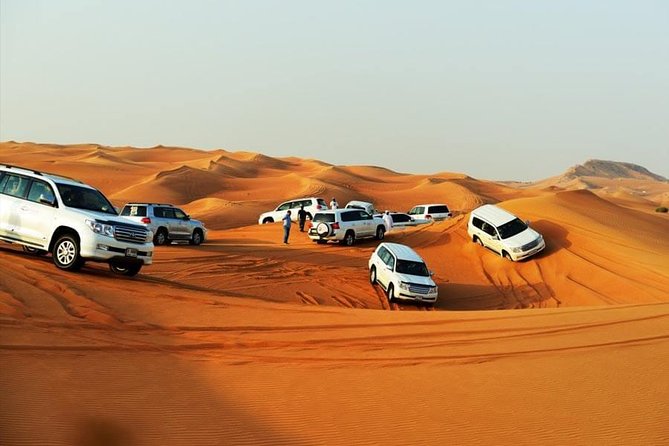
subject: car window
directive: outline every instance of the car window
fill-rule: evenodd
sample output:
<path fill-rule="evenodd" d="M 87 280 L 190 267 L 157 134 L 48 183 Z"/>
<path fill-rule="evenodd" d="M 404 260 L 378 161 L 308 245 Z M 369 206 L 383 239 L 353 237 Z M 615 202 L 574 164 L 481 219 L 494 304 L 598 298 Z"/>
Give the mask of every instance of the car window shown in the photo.
<path fill-rule="evenodd" d="M 492 236 L 496 236 L 496 232 L 495 228 L 491 225 L 485 222 L 482 222 L 482 230 L 488 234 Z"/>
<path fill-rule="evenodd" d="M 310 200 L 302 200 L 300 203 L 300 205 L 304 205 L 302 206 L 306 207 L 312 206 L 312 201 Z"/>
<path fill-rule="evenodd" d="M 153 209 L 153 213 L 154 217 L 159 218 L 164 218 L 164 209 L 160 207 L 154 207 Z"/>
<path fill-rule="evenodd" d="M 356 221 L 354 220 L 358 219 L 358 214 L 354 211 L 349 211 L 345 212 L 341 212 L 341 221 L 346 222 Z"/>
<path fill-rule="evenodd" d="M 185 219 L 187 216 L 187 214 L 183 211 L 181 209 L 175 208 L 174 211 L 175 218 L 180 219 Z"/>
<path fill-rule="evenodd" d="M 326 222 L 331 223 L 335 222 L 335 215 L 330 213 L 316 213 L 316 214 L 313 219 L 314 224 L 315 223 L 322 222 Z"/>
<path fill-rule="evenodd" d="M 163 218 L 168 218 L 172 219 L 176 218 L 175 215 L 175 210 L 172 208 L 162 208 L 163 214 Z"/>
<path fill-rule="evenodd" d="M 126 205 L 121 212 L 121 216 L 130 216 L 145 217 L 147 214 L 147 210 L 146 206 Z M 155 216 L 155 209 L 154 214 Z"/>
<path fill-rule="evenodd" d="M 104 195 L 100 191 L 91 188 L 68 184 L 57 183 L 56 185 L 64 204 L 68 207 L 104 213 L 113 215 L 117 215 L 117 211 Z"/>
<path fill-rule="evenodd" d="M 319 205 L 327 207 L 327 204 L 325 200 L 323 199 L 318 199 L 317 201 Z"/>
<path fill-rule="evenodd" d="M 0 191 L 1 193 L 8 179 L 8 175 L 6 175 L 2 172 L 0 172 Z"/>
<path fill-rule="evenodd" d="M 448 207 L 445 205 L 440 205 L 436 206 L 430 206 L 428 209 L 428 213 L 448 213 L 449 211 Z"/>
<path fill-rule="evenodd" d="M 384 247 L 380 247 L 377 253 L 377 254 L 381 260 L 385 263 L 386 263 L 386 260 L 389 254 L 388 250 Z"/>
<path fill-rule="evenodd" d="M 284 211 L 290 209 L 291 203 L 292 202 L 287 202 L 282 204 L 278 207 L 277 207 L 276 211 Z"/>
<path fill-rule="evenodd" d="M 409 214 L 414 215 L 419 214 L 423 214 L 424 212 L 424 207 L 420 206 L 416 207 L 414 207 L 409 213 Z"/>
<path fill-rule="evenodd" d="M 7 175 L 8 179 L 3 189 L 3 193 L 12 196 L 20 198 L 25 198 L 28 190 L 28 187 L 30 183 L 30 179 L 28 178 L 15 175 Z"/>
<path fill-rule="evenodd" d="M 395 259 L 393 255 L 389 252 L 388 251 L 388 256 L 386 262 L 385 262 L 388 267 L 393 270 L 394 270 L 395 264 Z"/>
<path fill-rule="evenodd" d="M 392 219 L 394 223 L 399 223 L 408 222 L 410 221 L 410 217 L 408 215 L 402 214 L 391 214 Z"/>
<path fill-rule="evenodd" d="M 45 200 L 49 202 L 55 202 L 55 196 L 53 190 L 49 184 L 42 181 L 33 180 L 30 190 L 28 194 L 28 200 L 39 203 L 42 202 L 39 200 Z M 47 205 L 49 203 L 42 203 Z"/>
<path fill-rule="evenodd" d="M 483 228 L 483 224 L 484 222 L 480 219 L 476 217 L 473 217 L 472 220 L 472 225 L 477 228 L 481 229 Z"/>
<path fill-rule="evenodd" d="M 412 261 L 406 260 L 400 260 L 397 264 L 397 272 L 399 273 L 417 276 L 427 277 L 431 276 L 425 264 L 421 262 Z"/>

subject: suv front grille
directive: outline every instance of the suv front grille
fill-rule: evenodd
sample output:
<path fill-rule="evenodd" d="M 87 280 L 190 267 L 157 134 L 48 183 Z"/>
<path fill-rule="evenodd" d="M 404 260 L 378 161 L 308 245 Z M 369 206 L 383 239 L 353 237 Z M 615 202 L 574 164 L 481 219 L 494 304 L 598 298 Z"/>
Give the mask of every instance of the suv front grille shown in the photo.
<path fill-rule="evenodd" d="M 420 294 L 428 294 L 431 287 L 417 284 L 409 283 L 409 291 L 413 293 Z"/>
<path fill-rule="evenodd" d="M 148 232 L 145 228 L 139 226 L 121 225 L 115 225 L 115 239 L 120 241 L 141 244 L 145 243 L 147 238 Z"/>

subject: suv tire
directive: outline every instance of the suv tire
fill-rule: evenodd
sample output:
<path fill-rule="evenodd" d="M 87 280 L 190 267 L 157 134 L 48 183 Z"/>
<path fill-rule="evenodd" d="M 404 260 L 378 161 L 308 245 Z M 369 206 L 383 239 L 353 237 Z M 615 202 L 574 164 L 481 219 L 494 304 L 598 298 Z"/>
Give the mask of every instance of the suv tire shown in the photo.
<path fill-rule="evenodd" d="M 59 239 L 53 244 L 52 255 L 54 264 L 59 268 L 68 271 L 75 271 L 80 269 L 84 262 L 79 253 L 79 243 L 76 237 L 70 234 L 66 234 L 58 238 Z"/>
<path fill-rule="evenodd" d="M 379 226 L 376 231 L 376 236 L 374 237 L 378 240 L 383 240 L 385 235 L 385 227 L 381 226 Z"/>
<path fill-rule="evenodd" d="M 167 231 L 163 228 L 159 228 L 155 235 L 153 240 L 154 244 L 154 245 L 158 246 L 167 244 L 168 240 Z"/>
<path fill-rule="evenodd" d="M 345 235 L 343 241 L 342 239 L 342 243 L 346 246 L 352 246 L 355 242 L 355 234 L 353 231 L 349 230 Z"/>
<path fill-rule="evenodd" d="M 387 292 L 388 303 L 392 303 L 395 301 L 394 292 L 394 286 L 392 283 L 388 285 Z"/>
<path fill-rule="evenodd" d="M 189 244 L 194 245 L 200 245 L 202 242 L 203 236 L 202 232 L 198 229 L 194 229 L 191 239 L 189 240 Z"/>
<path fill-rule="evenodd" d="M 116 274 L 123 275 L 131 277 L 137 275 L 142 268 L 141 264 L 134 265 L 124 266 L 118 264 L 110 263 L 110 270 Z"/>
<path fill-rule="evenodd" d="M 268 217 L 263 220 L 263 224 L 273 223 L 274 222 L 273 218 L 269 217 Z"/>
<path fill-rule="evenodd" d="M 376 268 L 377 267 L 373 266 L 372 267 L 370 270 L 370 275 L 369 279 L 371 284 L 374 285 L 377 283 L 377 277 Z"/>

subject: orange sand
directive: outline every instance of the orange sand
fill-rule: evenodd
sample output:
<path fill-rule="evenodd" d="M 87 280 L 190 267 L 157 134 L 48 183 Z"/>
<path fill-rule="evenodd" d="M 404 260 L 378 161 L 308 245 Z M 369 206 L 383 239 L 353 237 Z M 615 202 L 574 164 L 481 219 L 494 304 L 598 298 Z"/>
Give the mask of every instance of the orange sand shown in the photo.
<path fill-rule="evenodd" d="M 276 159 L 252 153 L 165 148 L 143 149 L 1 143 L 0 161 L 72 176 L 93 184 L 119 205 L 131 200 L 175 202 L 214 229 L 203 246 L 174 245 L 156 248 L 156 262 L 131 280 L 112 275 L 104 265 L 89 264 L 78 274 L 59 272 L 48 258 L 30 257 L 14 246 L 0 243 L 0 444 L 98 445 L 329 444 L 667 444 L 669 440 L 669 379 L 669 219 L 648 211 L 638 196 L 544 187 L 522 188 L 474 179 L 461 174 L 403 175 L 375 167 L 335 167 L 315 160 Z M 387 239 L 415 247 L 435 272 L 441 295 L 434 311 L 409 305 L 389 305 L 381 292 L 368 284 L 366 262 L 378 242 L 366 240 L 351 248 L 315 245 L 294 229 L 289 247 L 282 246 L 279 225 L 255 225 L 258 214 L 285 199 L 307 195 L 336 196 L 341 203 L 357 198 L 373 199 L 377 207 L 404 210 L 419 202 L 447 202 L 459 215 L 446 222 L 391 232 Z M 548 242 L 546 251 L 534 259 L 512 264 L 467 240 L 465 213 L 482 202 L 500 202 L 501 206 L 529 220 Z M 662 199 L 644 197 L 653 209 Z M 663 182 L 653 188 L 661 198 Z"/>

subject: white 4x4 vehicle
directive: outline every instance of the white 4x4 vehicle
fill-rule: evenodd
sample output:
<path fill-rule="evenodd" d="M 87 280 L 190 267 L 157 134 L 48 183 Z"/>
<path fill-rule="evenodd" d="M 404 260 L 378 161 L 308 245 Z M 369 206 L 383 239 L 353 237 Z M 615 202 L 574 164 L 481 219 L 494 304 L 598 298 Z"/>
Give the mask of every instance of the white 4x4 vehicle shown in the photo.
<path fill-rule="evenodd" d="M 468 227 L 468 232 L 474 242 L 493 250 L 505 258 L 516 261 L 529 257 L 543 250 L 546 246 L 543 237 L 537 232 L 530 228 L 528 223 L 522 221 L 514 215 L 494 205 L 484 205 L 471 212 Z"/>
<path fill-rule="evenodd" d="M 259 224 L 273 223 L 274 222 L 281 221 L 285 215 L 287 210 L 291 210 L 291 219 L 296 222 L 298 218 L 297 210 L 298 212 L 302 205 L 307 213 L 307 219 L 311 219 L 318 211 L 329 209 L 324 199 L 315 197 L 303 198 L 287 201 L 282 203 L 274 210 L 261 214 L 258 221 Z"/>
<path fill-rule="evenodd" d="M 430 220 L 435 221 L 439 221 L 447 219 L 453 215 L 446 204 L 423 204 L 414 206 L 408 213 L 410 215 L 417 221 L 424 220 L 429 222 Z"/>
<path fill-rule="evenodd" d="M 207 231 L 202 222 L 192 219 L 182 210 L 170 204 L 142 203 L 127 203 L 121 211 L 121 216 L 142 224 L 154 233 L 153 241 L 155 245 L 163 245 L 173 241 L 186 240 L 192 245 L 198 245 L 204 242 L 206 238 Z"/>
<path fill-rule="evenodd" d="M 46 254 L 51 251 L 54 264 L 60 269 L 73 271 L 79 269 L 86 261 L 107 262 L 114 273 L 130 276 L 136 275 L 144 265 L 151 264 L 153 253 L 152 234 L 144 227 L 118 216 L 114 207 L 102 193 L 92 187 L 72 179 L 14 166 L 0 165 L 0 239 L 7 242 L 21 244 L 25 251 L 36 254 Z"/>
<path fill-rule="evenodd" d="M 363 210 L 355 209 L 336 209 L 316 213 L 313 219 L 312 226 L 308 232 L 309 238 L 315 242 L 320 243 L 327 243 L 327 241 L 337 241 L 347 246 L 353 245 L 357 239 L 374 237 L 378 240 L 382 240 L 385 235 L 386 229 L 382 218 L 374 217 Z"/>
<path fill-rule="evenodd" d="M 396 299 L 406 299 L 433 304 L 437 301 L 438 289 L 432 278 L 432 274 L 421 257 L 412 249 L 405 245 L 390 243 L 381 243 L 372 255 L 369 261 L 370 282 L 374 285 L 378 283 L 386 292 L 389 302 L 393 302 Z"/>

